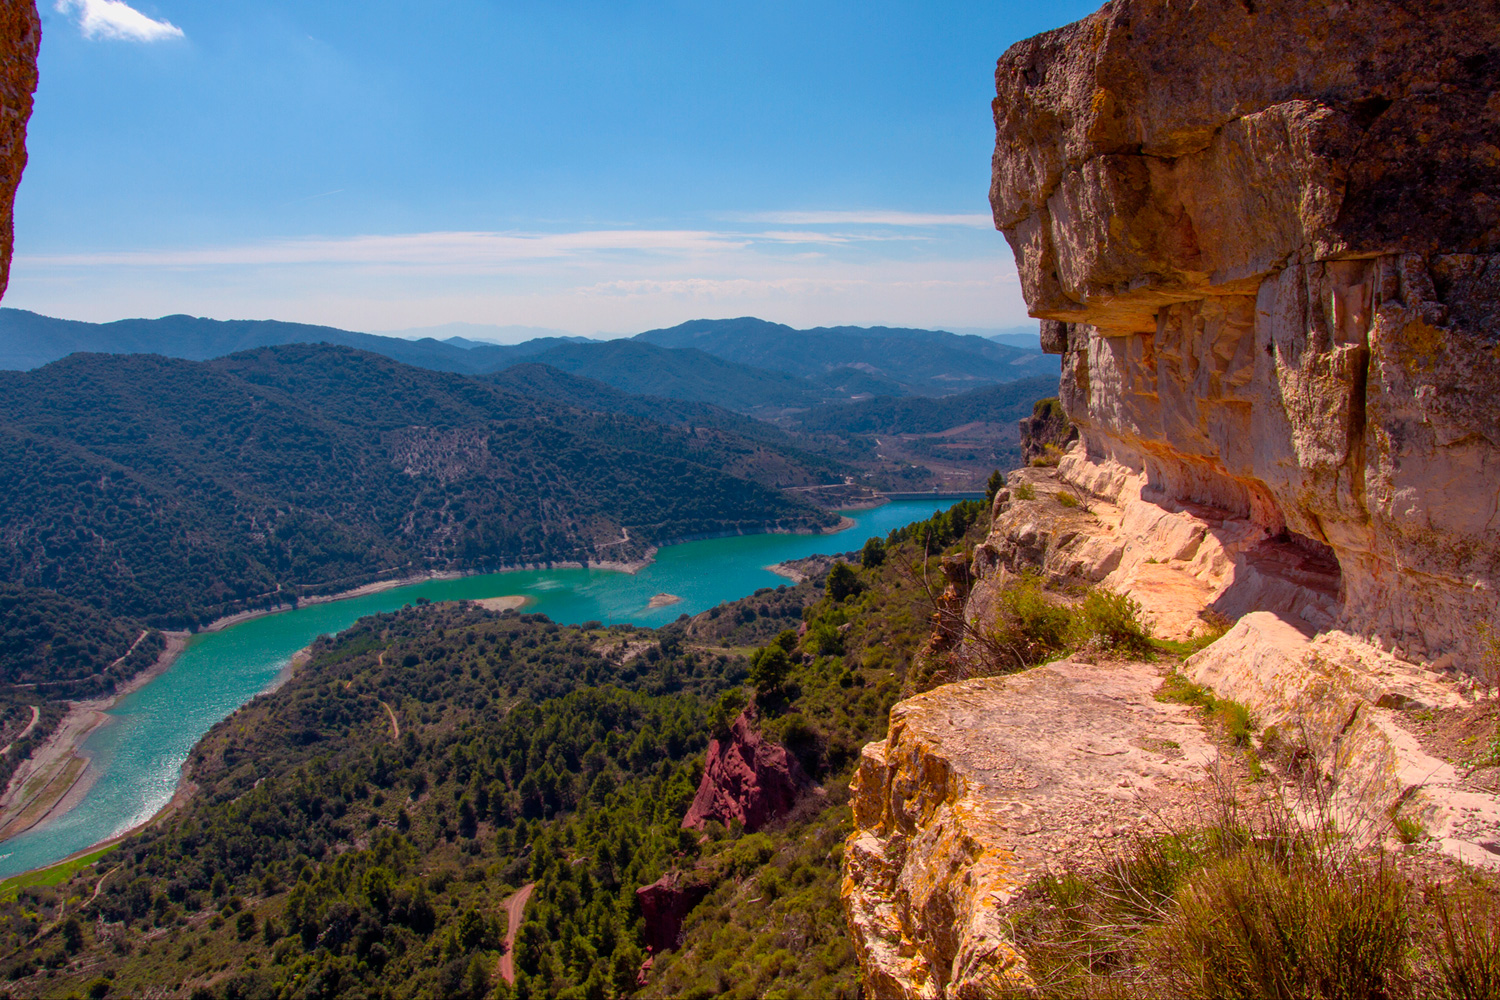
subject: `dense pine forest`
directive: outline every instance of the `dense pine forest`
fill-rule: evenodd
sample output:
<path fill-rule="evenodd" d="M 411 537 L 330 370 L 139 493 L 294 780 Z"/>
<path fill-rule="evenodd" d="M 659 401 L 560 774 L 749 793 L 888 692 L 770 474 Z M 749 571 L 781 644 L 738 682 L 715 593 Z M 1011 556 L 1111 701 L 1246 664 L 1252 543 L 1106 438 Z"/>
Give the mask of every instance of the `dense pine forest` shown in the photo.
<path fill-rule="evenodd" d="M 856 996 L 858 972 L 837 905 L 838 862 L 848 820 L 845 789 L 860 745 L 882 733 L 931 614 L 922 580 L 929 558 L 977 529 L 983 506 L 973 502 L 866 547 L 861 566 L 836 565 L 827 577 L 757 594 L 663 628 L 559 626 L 538 615 L 486 611 L 469 604 L 422 605 L 371 617 L 315 645 L 310 662 L 282 689 L 256 699 L 214 728 L 197 746 L 186 769 L 197 794 L 180 813 L 130 838 L 59 886 L 31 885 L 0 903 L 3 988 L 16 996 L 172 994 L 217 997 L 760 995 Z M 818 786 L 791 814 L 752 834 L 711 822 L 702 834 L 680 828 L 703 771 L 705 748 L 749 704 L 763 736 L 786 747 Z M 646 960 L 646 930 L 634 892 L 672 870 L 713 889 L 686 922 L 680 947 Z M 509 952 L 504 901 L 530 883 L 536 885 Z M 758 648 L 733 644 L 751 622 L 758 633 L 776 636 Z M 514 964 L 514 984 L 499 974 L 502 956 Z"/>

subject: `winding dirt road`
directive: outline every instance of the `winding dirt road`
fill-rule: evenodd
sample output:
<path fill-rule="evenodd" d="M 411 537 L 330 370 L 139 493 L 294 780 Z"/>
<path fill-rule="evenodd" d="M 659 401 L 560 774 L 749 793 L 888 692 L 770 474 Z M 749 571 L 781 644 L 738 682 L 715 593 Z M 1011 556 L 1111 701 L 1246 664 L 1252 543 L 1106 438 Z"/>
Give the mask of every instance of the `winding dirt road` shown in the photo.
<path fill-rule="evenodd" d="M 516 939 L 526 904 L 535 887 L 535 882 L 524 886 L 505 900 L 502 904 L 507 916 L 507 930 L 504 950 L 499 960 L 498 971 L 501 977 L 509 984 L 513 985 L 515 981 L 515 973 L 513 957 Z"/>

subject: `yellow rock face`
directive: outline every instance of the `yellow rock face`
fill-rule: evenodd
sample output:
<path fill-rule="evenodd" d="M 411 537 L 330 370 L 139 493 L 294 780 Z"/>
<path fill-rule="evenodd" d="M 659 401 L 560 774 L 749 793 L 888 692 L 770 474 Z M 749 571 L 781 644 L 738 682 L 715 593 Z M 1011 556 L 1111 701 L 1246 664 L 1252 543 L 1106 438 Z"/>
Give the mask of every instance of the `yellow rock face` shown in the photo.
<path fill-rule="evenodd" d="M 1005 678 L 984 678 L 947 685 L 896 705 L 887 740 L 866 746 L 853 786 L 855 830 L 845 845 L 842 901 L 871 997 L 987 997 L 1031 982 L 1024 959 L 1009 939 L 1005 910 L 1019 887 L 1043 872 L 1089 854 L 1099 843 L 1150 829 L 1153 822 L 1191 803 L 1213 752 L 1191 712 L 1151 697 L 1159 681 L 1155 668 L 1145 664 L 1098 665 L 1069 659 Z"/>

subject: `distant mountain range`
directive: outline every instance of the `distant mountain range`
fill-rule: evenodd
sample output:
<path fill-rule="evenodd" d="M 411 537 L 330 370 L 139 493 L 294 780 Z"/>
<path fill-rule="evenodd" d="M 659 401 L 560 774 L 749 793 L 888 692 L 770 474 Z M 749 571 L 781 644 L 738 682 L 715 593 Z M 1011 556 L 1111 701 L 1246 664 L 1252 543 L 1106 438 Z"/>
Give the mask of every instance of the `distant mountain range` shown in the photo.
<path fill-rule="evenodd" d="M 416 367 L 472 375 L 492 374 L 519 363 L 534 362 L 603 382 L 626 393 L 702 402 L 761 416 L 873 396 L 941 396 L 1038 375 L 1057 376 L 1058 362 L 1053 358 L 977 336 L 917 329 L 840 327 L 801 330 L 752 318 L 695 321 L 625 339 L 601 341 L 561 336 L 534 338 L 518 344 L 483 343 L 459 335 L 411 340 L 280 321 L 222 321 L 181 315 L 98 324 L 52 318 L 22 310 L 0 309 L 0 369 L 30 370 L 74 353 L 154 354 L 190 360 L 208 360 L 245 350 L 291 343 L 326 343 L 380 354 Z"/>

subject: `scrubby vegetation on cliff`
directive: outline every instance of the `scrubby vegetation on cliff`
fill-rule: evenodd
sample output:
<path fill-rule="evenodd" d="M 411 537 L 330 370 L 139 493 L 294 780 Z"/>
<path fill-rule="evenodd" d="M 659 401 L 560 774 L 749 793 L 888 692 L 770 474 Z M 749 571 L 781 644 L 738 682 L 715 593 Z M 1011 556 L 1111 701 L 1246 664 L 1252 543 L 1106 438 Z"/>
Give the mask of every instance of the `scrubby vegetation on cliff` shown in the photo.
<path fill-rule="evenodd" d="M 1043 876 L 1025 890 L 1011 918 L 1038 989 L 1023 991 L 1032 998 L 1157 997 L 1463 998 L 1493 997 L 1500 988 L 1500 883 L 1472 869 L 1436 873 L 1415 871 L 1379 846 L 1359 849 L 1328 813 L 1311 825 L 1280 810 L 1247 811 L 1231 806 L 1205 826 L 1141 840 L 1088 869 Z"/>

